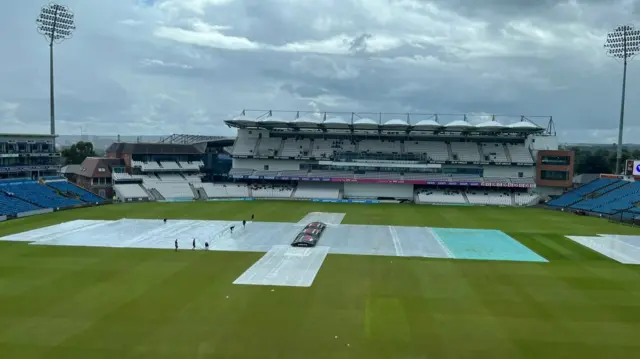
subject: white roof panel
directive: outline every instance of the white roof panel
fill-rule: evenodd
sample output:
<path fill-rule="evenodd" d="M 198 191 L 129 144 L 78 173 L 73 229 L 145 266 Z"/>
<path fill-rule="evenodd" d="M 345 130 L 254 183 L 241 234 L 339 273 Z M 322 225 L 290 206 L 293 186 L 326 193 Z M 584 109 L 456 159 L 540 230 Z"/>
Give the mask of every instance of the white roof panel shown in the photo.
<path fill-rule="evenodd" d="M 473 127 L 470 123 L 464 120 L 455 120 L 457 121 L 452 121 L 452 122 L 445 125 L 444 127 L 448 129 L 465 129 Z"/>
<path fill-rule="evenodd" d="M 435 129 L 443 127 L 443 125 L 439 123 L 434 120 L 422 120 L 413 125 L 414 129 L 419 129 L 417 130 L 424 129 Z"/>
<path fill-rule="evenodd" d="M 359 129 L 377 129 L 379 124 L 375 121 L 371 119 L 367 118 L 362 118 L 357 120 L 353 123 L 354 128 Z"/>
<path fill-rule="evenodd" d="M 487 121 L 482 123 L 475 125 L 476 128 L 480 130 L 499 130 L 504 128 L 505 126 L 499 122 L 497 121 Z"/>

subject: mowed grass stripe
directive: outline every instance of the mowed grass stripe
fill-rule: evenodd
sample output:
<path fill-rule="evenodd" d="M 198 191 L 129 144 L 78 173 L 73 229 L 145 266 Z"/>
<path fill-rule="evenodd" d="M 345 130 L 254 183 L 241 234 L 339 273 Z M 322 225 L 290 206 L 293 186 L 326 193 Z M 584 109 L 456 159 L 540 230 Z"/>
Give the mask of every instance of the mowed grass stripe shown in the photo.
<path fill-rule="evenodd" d="M 255 213 L 257 220 L 296 222 L 309 212 L 346 212 L 345 223 L 407 225 L 501 229 L 552 262 L 530 263 L 366 256 L 328 255 L 311 288 L 294 288 L 232 285 L 233 281 L 263 254 L 257 253 L 151 250 L 35 246 L 22 243 L 0 243 L 0 353 L 9 358 L 199 358 L 376 358 L 407 357 L 512 359 L 550 357 L 578 357 L 582 359 L 609 357 L 634 357 L 640 350 L 636 342 L 640 318 L 640 268 L 621 265 L 564 238 L 566 234 L 591 235 L 598 233 L 638 234 L 638 229 L 614 225 L 603 220 L 544 210 L 479 207 L 315 204 L 304 202 L 258 202 L 246 203 L 127 204 L 68 211 L 0 223 L 0 235 L 22 231 L 47 224 L 76 219 L 165 218 L 242 220 Z"/>
<path fill-rule="evenodd" d="M 615 262 L 614 260 L 588 248 L 574 242 L 570 240 L 563 235 L 538 233 L 529 233 L 517 232 L 515 233 L 507 233 L 512 237 L 543 257 L 550 261 L 559 260 L 568 260 L 577 261 L 581 260 L 598 261 L 606 261 Z"/>

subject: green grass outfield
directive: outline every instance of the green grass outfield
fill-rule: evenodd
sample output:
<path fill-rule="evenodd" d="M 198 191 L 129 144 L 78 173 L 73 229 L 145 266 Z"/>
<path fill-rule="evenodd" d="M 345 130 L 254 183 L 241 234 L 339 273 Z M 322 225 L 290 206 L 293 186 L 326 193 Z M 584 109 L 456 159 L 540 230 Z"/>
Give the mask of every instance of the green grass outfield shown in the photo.
<path fill-rule="evenodd" d="M 64 359 L 187 358 L 292 358 L 298 359 L 371 358 L 509 358 L 632 358 L 640 355 L 640 267 L 622 265 L 566 239 L 564 235 L 593 235 L 599 233 L 640 234 L 640 230 L 594 218 L 536 209 L 399 205 L 320 204 L 313 202 L 249 202 L 157 203 L 116 205 L 67 211 L 0 223 L 0 236 L 75 219 L 170 218 L 243 220 L 254 213 L 259 221 L 298 221 L 309 212 L 347 212 L 343 223 L 410 225 L 501 229 L 547 259 L 551 263 L 524 263 L 333 255 L 328 256 L 311 288 L 268 287 L 232 285 L 233 281 L 260 257 L 260 253 L 185 251 L 32 246 L 24 243 L 0 242 L 0 358 L 15 359 L 46 358 Z"/>

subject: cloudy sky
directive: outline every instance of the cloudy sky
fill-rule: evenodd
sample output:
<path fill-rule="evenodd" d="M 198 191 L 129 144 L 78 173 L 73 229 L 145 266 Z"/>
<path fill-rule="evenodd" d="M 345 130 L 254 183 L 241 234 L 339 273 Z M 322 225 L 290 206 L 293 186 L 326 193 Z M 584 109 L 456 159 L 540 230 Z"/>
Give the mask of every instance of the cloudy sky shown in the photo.
<path fill-rule="evenodd" d="M 619 24 L 631 23 L 640 26 L 640 0 L 217 0 L 63 0 L 76 14 L 77 31 L 72 39 L 55 47 L 58 134 L 168 134 L 172 133 L 233 134 L 222 121 L 239 113 L 243 108 L 324 111 L 371 112 L 468 113 L 478 118 L 483 114 L 526 115 L 553 115 L 561 142 L 615 142 L 617 135 L 622 64 L 606 56 L 603 45 L 606 33 Z M 35 19 L 45 1 L 19 0 L 0 11 L 0 30 L 3 48 L 0 63 L 0 132 L 48 132 L 48 48 L 45 39 L 36 32 Z M 629 65 L 625 142 L 637 142 L 640 135 L 640 59 Z"/>

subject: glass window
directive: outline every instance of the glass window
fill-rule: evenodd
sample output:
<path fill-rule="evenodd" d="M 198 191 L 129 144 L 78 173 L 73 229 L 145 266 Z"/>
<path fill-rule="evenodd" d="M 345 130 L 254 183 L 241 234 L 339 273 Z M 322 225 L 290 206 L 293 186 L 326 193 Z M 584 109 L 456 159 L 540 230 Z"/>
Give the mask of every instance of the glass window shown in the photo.
<path fill-rule="evenodd" d="M 542 156 L 541 158 L 541 162 L 542 164 L 555 165 L 569 165 L 570 163 L 570 157 L 568 156 Z"/>
<path fill-rule="evenodd" d="M 549 180 L 564 181 L 568 180 L 568 172 L 566 171 L 558 171 L 542 170 L 541 173 L 540 178 L 543 180 Z"/>

